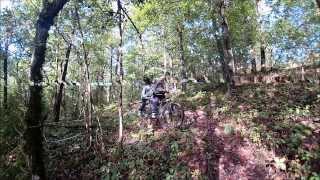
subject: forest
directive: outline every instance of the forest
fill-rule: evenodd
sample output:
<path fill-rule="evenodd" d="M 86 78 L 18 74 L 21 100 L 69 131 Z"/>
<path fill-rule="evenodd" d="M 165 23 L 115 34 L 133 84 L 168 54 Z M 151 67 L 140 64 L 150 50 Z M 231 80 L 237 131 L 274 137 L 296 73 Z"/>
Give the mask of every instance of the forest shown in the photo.
<path fill-rule="evenodd" d="M 284 180 L 320 180 L 320 0 L 0 0 L 0 180 L 81 180 L 100 179 L 104 180 L 129 179 L 261 180 L 265 179 Z"/>

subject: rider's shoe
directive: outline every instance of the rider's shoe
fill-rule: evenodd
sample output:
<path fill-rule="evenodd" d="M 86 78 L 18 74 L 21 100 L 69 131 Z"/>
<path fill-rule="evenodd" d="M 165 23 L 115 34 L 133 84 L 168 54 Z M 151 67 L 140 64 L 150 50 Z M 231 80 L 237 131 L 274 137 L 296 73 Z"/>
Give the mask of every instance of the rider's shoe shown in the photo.
<path fill-rule="evenodd" d="M 144 115 L 142 111 L 139 111 L 138 114 L 139 117 L 143 117 L 143 115 Z"/>

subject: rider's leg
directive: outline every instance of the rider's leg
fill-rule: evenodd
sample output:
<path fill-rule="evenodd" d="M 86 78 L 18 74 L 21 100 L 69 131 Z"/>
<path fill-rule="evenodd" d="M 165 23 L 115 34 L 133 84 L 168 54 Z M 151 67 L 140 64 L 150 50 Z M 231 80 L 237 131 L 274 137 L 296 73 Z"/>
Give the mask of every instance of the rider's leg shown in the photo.
<path fill-rule="evenodd" d="M 147 99 L 142 99 L 142 103 L 139 109 L 139 111 L 143 112 L 145 109 L 147 103 Z"/>
<path fill-rule="evenodd" d="M 157 115 L 158 113 L 159 99 L 158 97 L 154 96 L 151 98 L 151 107 L 152 113 L 153 115 Z"/>
<path fill-rule="evenodd" d="M 142 115 L 145 110 L 145 108 L 147 103 L 147 99 L 142 99 L 142 103 L 139 109 L 139 115 L 142 116 Z"/>

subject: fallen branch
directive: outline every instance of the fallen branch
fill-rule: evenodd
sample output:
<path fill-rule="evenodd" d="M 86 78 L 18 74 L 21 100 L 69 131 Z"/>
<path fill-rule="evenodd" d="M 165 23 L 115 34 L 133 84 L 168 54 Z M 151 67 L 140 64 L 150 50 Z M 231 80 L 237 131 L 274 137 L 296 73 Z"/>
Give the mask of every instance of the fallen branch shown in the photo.
<path fill-rule="evenodd" d="M 69 140 L 79 137 L 86 135 L 84 134 L 80 134 L 82 133 L 78 134 L 74 136 L 69 137 L 62 139 L 54 141 L 50 141 L 46 140 L 47 143 L 57 143 Z"/>

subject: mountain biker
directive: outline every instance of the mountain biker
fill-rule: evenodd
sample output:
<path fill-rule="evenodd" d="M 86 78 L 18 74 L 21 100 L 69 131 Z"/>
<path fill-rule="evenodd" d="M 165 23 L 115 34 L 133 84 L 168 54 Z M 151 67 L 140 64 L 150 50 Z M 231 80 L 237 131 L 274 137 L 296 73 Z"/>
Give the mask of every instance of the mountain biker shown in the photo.
<path fill-rule="evenodd" d="M 168 79 L 170 75 L 167 71 L 165 74 L 165 75 L 158 80 L 154 80 L 156 81 L 152 84 L 153 97 L 152 95 L 151 102 L 151 107 L 152 113 L 151 117 L 154 118 L 156 118 L 159 112 L 160 99 L 161 100 L 165 98 L 165 93 L 169 92 L 168 91 L 167 85 Z"/>
<path fill-rule="evenodd" d="M 139 109 L 139 116 L 142 116 L 145 110 L 145 106 L 147 105 L 147 101 L 153 96 L 152 85 L 151 87 L 152 82 L 150 78 L 145 76 L 143 79 L 143 80 L 145 84 L 141 93 L 141 99 L 142 103 Z"/>

